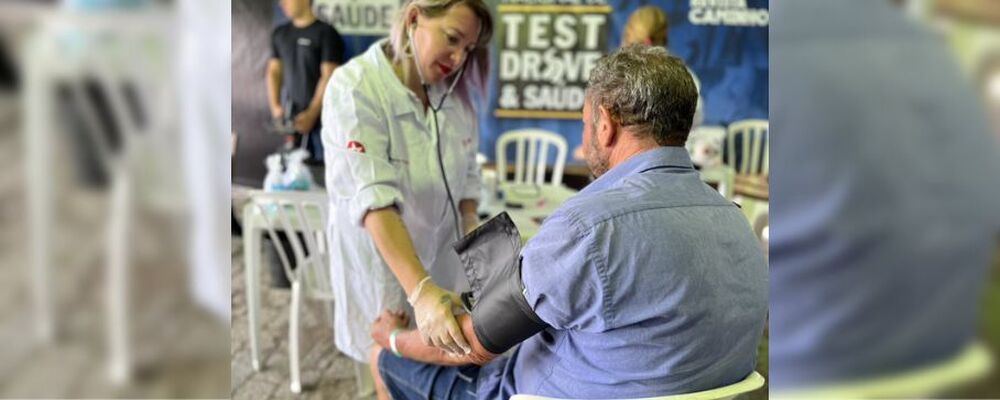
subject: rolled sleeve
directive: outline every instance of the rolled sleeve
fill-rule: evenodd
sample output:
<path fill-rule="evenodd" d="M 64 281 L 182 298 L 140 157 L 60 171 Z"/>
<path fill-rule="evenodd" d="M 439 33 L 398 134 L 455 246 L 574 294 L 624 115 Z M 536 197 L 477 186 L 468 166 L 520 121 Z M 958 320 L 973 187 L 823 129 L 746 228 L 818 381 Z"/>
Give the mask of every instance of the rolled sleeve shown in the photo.
<path fill-rule="evenodd" d="M 359 82 L 353 82 L 338 69 L 334 74 L 324 96 L 322 117 L 323 121 L 322 135 L 327 163 L 328 191 L 332 200 L 346 201 L 350 223 L 363 227 L 363 219 L 369 210 L 395 206 L 402 212 L 403 197 L 398 174 L 394 166 L 389 162 L 388 151 L 389 133 L 380 107 L 373 99 L 374 95 L 364 90 Z"/>
<path fill-rule="evenodd" d="M 575 229 L 564 216 L 552 215 L 535 237 L 530 240 L 522 252 L 522 281 L 525 287 L 525 298 L 539 317 L 555 329 L 575 329 L 591 331 L 603 331 L 607 325 L 605 317 L 605 292 L 598 266 L 601 258 L 595 256 L 594 233 Z"/>

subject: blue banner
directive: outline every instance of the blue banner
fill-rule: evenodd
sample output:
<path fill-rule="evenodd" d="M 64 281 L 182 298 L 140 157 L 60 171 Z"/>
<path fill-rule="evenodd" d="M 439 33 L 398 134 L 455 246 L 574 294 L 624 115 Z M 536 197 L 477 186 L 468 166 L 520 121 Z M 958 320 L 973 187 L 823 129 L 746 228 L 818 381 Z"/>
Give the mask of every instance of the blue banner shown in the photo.
<path fill-rule="evenodd" d="M 537 36 L 534 40 L 552 41 L 558 47 L 557 30 L 574 29 L 579 33 L 580 42 L 573 45 L 581 50 L 581 58 L 570 54 L 558 54 L 578 71 L 589 71 L 586 67 L 592 51 L 583 38 L 596 37 L 605 48 L 603 52 L 610 52 L 620 45 L 624 25 L 632 12 L 645 5 L 659 6 L 669 17 L 668 45 L 670 52 L 685 60 L 701 82 L 701 92 L 704 102 L 704 125 L 726 125 L 742 119 L 768 119 L 768 1 L 764 0 L 654 0 L 642 1 L 620 0 L 492 0 L 497 35 L 493 42 L 490 84 L 486 100 L 480 107 L 481 152 L 493 160 L 495 140 L 505 131 L 524 128 L 538 128 L 553 131 L 565 137 L 571 150 L 581 142 L 582 123 L 574 112 L 535 113 L 534 118 L 511 112 L 499 111 L 510 107 L 501 107 L 500 50 L 507 31 L 501 15 L 520 12 L 537 14 L 542 6 L 548 6 L 551 16 L 536 24 L 552 23 L 551 29 L 544 29 L 550 37 Z M 565 83 L 567 90 L 543 92 L 544 87 L 531 89 L 524 84 L 515 85 L 517 92 L 523 96 L 551 93 L 560 100 L 552 100 L 564 108 L 567 102 L 577 102 L 573 88 L 587 77 L 572 75 L 577 81 Z M 381 36 L 344 34 L 349 56 L 361 53 Z M 603 21 L 584 20 L 593 10 L 580 7 L 609 7 Z M 523 37 L 529 19 L 516 17 L 505 21 L 518 23 L 519 41 L 532 40 Z M 568 28 L 555 25 L 568 14 L 576 15 L 574 22 L 565 17 Z M 329 2 L 353 2 L 349 0 L 325 0 Z M 525 12 L 520 6 L 537 8 Z M 519 57 L 522 67 L 526 57 Z M 333 8 L 323 9 L 328 15 Z M 540 77 L 534 76 L 536 87 Z M 540 52 L 543 64 L 546 55 Z M 529 63 L 536 56 L 527 56 Z M 323 20 L 323 11 L 317 14 Z"/>

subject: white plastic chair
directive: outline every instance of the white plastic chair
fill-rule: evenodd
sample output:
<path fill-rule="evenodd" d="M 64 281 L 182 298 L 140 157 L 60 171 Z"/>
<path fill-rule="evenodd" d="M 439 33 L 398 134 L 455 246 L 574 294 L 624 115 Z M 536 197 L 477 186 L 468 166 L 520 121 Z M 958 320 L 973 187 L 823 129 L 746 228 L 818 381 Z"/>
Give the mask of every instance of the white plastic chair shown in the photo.
<path fill-rule="evenodd" d="M 515 172 L 513 180 L 509 183 L 544 185 L 550 145 L 557 151 L 550 184 L 554 186 L 561 185 L 567 152 L 567 144 L 565 138 L 555 133 L 538 129 L 522 129 L 506 132 L 498 138 L 496 148 L 496 158 L 498 175 L 500 184 L 508 183 L 506 175 L 507 167 L 507 146 L 513 143 L 516 147 L 515 158 Z"/>
<path fill-rule="evenodd" d="M 324 301 L 328 304 L 334 300 L 333 291 L 329 273 L 329 248 L 324 224 L 315 221 L 327 221 L 328 209 L 326 194 L 322 192 L 253 192 L 250 198 L 261 218 L 265 229 L 273 244 L 286 276 L 291 284 L 291 299 L 289 323 L 289 350 L 290 384 L 291 392 L 301 393 L 299 346 L 299 316 L 302 296 Z M 278 236 L 278 231 L 284 232 L 293 253 L 296 267 L 292 268 L 291 260 Z"/>
<path fill-rule="evenodd" d="M 94 147 L 99 168 L 108 175 L 110 183 L 107 234 L 107 332 L 110 378 L 117 383 L 124 383 L 131 378 L 132 364 L 128 326 L 128 269 L 133 210 L 140 201 L 150 202 L 163 197 L 170 198 L 155 205 L 161 208 L 176 208 L 184 202 L 163 194 L 177 191 L 172 184 L 150 197 L 155 187 L 144 187 L 141 165 L 152 164 L 160 168 L 175 155 L 171 123 L 175 92 L 169 77 L 170 66 L 150 60 L 169 54 L 170 20 L 162 18 L 162 10 L 149 12 L 137 12 L 128 16 L 62 12 L 44 17 L 25 55 L 25 142 L 28 167 L 28 196 L 32 262 L 33 299 L 37 320 L 37 335 L 44 341 L 54 340 L 56 319 L 50 287 L 51 243 L 54 221 L 53 152 L 60 112 L 56 90 L 62 85 L 65 103 L 77 113 L 88 137 L 82 139 Z M 88 93 L 101 93 L 107 101 L 108 117 L 103 119 Z M 118 128 L 118 145 L 114 146 L 106 135 L 111 124 Z"/>
<path fill-rule="evenodd" d="M 723 162 L 723 150 L 726 140 L 727 130 L 720 126 L 701 126 L 691 131 L 685 146 L 693 163 L 701 168 L 700 173 L 703 181 L 716 184 L 718 192 L 728 199 L 732 198 L 734 170 Z"/>
<path fill-rule="evenodd" d="M 754 119 L 734 122 L 727 128 L 726 145 L 723 157 L 724 161 L 733 171 L 733 186 L 731 199 L 740 204 L 743 212 L 751 224 L 755 226 L 766 220 L 769 207 L 768 198 L 762 198 L 765 194 L 752 194 L 757 186 L 749 185 L 740 186 L 747 190 L 738 190 L 736 182 L 765 182 L 769 174 L 769 124 L 767 120 Z"/>
<path fill-rule="evenodd" d="M 655 397 L 638 398 L 630 400 L 727 400 L 732 399 L 739 395 L 753 391 L 760 388 L 764 385 L 765 381 L 764 377 L 755 371 L 741 381 L 730 385 L 703 391 L 682 394 L 678 394 Z M 518 394 L 511 397 L 511 400 L 571 400 L 565 399 L 553 398 L 533 395 Z"/>
<path fill-rule="evenodd" d="M 724 155 L 724 162 L 733 167 L 737 175 L 762 175 L 767 176 L 769 172 L 769 152 L 767 143 L 769 132 L 769 125 L 768 120 L 752 119 L 733 122 L 727 129 L 726 144 Z"/>
<path fill-rule="evenodd" d="M 982 342 L 973 342 L 953 358 L 937 364 L 911 371 L 859 381 L 791 391 L 772 391 L 771 396 L 776 399 L 860 399 L 883 398 L 931 398 L 986 376 L 991 371 L 993 360 L 989 350 Z"/>

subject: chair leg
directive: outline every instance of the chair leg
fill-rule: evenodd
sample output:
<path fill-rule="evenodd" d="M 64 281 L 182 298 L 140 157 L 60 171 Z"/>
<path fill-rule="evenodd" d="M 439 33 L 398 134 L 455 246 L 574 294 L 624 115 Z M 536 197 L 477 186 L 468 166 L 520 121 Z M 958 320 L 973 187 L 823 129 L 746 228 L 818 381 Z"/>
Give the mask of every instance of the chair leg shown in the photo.
<path fill-rule="evenodd" d="M 119 384 L 127 382 L 130 377 L 131 362 L 129 352 L 127 310 L 127 280 L 128 247 L 130 211 L 129 177 L 121 172 L 115 179 L 112 187 L 111 214 L 109 222 L 107 283 L 106 281 L 109 360 L 109 371 L 112 381 Z"/>
<path fill-rule="evenodd" d="M 299 364 L 299 310 L 301 299 L 301 289 L 300 282 L 297 280 L 292 282 L 292 299 L 289 323 L 289 350 L 290 372 L 290 388 L 293 393 L 301 393 L 301 388 Z"/>
<path fill-rule="evenodd" d="M 50 253 L 49 246 L 52 246 L 51 235 L 51 213 L 54 209 L 50 207 L 49 188 L 34 187 L 50 185 L 47 179 L 38 178 L 33 180 L 28 194 L 35 200 L 28 200 L 31 221 L 31 242 L 32 262 L 34 266 L 32 270 L 33 300 L 36 318 L 36 330 L 39 340 L 43 343 L 51 343 L 54 338 L 54 314 L 51 296 L 50 267 Z"/>
<path fill-rule="evenodd" d="M 52 147 L 50 121 L 45 114 L 46 110 L 41 104 L 50 104 L 48 91 L 37 89 L 43 85 L 37 85 L 38 69 L 28 69 L 27 99 L 32 104 L 27 110 L 25 143 L 27 166 L 26 170 L 27 188 L 27 203 L 30 225 L 31 253 L 33 266 L 32 270 L 33 302 L 36 318 L 36 332 L 41 342 L 46 343 L 51 342 L 55 335 L 54 320 L 50 276 L 50 255 L 53 244 L 52 237 L 53 190 L 52 175 L 49 169 Z"/>
<path fill-rule="evenodd" d="M 243 212 L 244 232 L 248 233 L 244 237 L 244 270 L 246 282 L 245 292 L 247 301 L 248 317 L 248 326 L 252 367 L 254 371 L 260 371 L 261 367 L 257 334 L 259 326 L 257 317 L 260 306 L 259 272 L 261 260 L 261 234 L 254 216 L 252 203 L 244 207 Z"/>
<path fill-rule="evenodd" d="M 355 361 L 354 363 L 356 383 L 357 392 L 356 393 L 357 398 L 362 399 L 368 399 L 375 395 L 374 381 L 371 370 L 370 365 L 368 364 Z"/>

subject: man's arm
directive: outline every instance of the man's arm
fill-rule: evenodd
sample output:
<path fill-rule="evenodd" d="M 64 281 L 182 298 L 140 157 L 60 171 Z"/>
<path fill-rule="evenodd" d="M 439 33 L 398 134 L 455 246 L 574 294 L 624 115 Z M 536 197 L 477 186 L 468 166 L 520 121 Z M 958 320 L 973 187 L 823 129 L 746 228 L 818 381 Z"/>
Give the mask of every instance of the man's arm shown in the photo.
<path fill-rule="evenodd" d="M 323 98 L 328 81 L 337 67 L 338 65 L 333 62 L 323 62 L 320 67 L 321 71 L 321 76 L 314 91 L 314 95 L 310 103 L 309 108 L 310 110 L 314 110 L 318 115 L 321 110 Z"/>
<path fill-rule="evenodd" d="M 461 327 L 467 343 L 471 346 L 472 350 L 469 354 L 458 356 L 451 355 L 441 349 L 426 345 L 422 341 L 418 331 L 414 330 L 400 331 L 396 337 L 397 349 L 403 357 L 417 361 L 433 364 L 451 366 L 474 364 L 483 365 L 495 358 L 497 355 L 485 350 L 478 340 L 474 331 L 472 317 L 467 314 L 456 316 Z M 387 351 L 391 351 L 389 340 L 389 332 L 380 332 L 376 338 L 376 342 Z"/>
<path fill-rule="evenodd" d="M 320 67 L 321 69 L 321 74 L 319 79 L 309 106 L 295 117 L 295 121 L 296 130 L 301 133 L 305 133 L 311 131 L 320 117 L 322 108 L 322 102 L 327 84 L 337 66 L 335 62 L 323 62 Z"/>
<path fill-rule="evenodd" d="M 280 94 L 282 86 L 282 62 L 276 58 L 271 58 L 268 63 L 266 77 L 268 100 L 272 118 L 280 118 L 283 114 L 283 110 L 280 99 Z"/>

